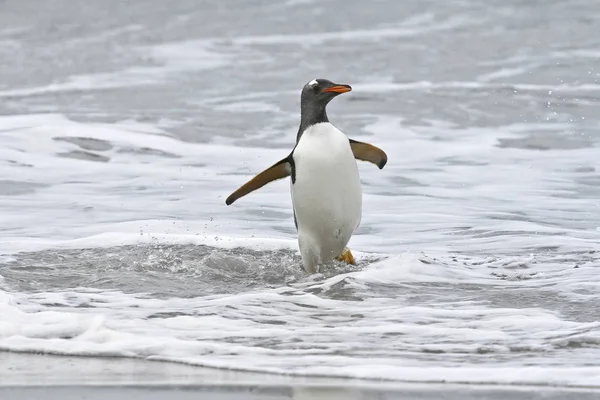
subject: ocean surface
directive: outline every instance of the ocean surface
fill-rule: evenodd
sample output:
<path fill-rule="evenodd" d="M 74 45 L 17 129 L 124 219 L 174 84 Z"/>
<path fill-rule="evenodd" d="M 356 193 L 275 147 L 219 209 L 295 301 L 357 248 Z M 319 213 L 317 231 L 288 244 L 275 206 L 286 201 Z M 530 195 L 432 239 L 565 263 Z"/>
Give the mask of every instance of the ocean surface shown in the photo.
<path fill-rule="evenodd" d="M 420 383 L 509 384 L 600 388 L 600 8 L 595 0 L 378 1 L 314 0 L 263 1 L 129 1 L 7 0 L 0 3 L 0 351 L 63 355 L 128 357 L 277 374 L 362 378 Z M 295 143 L 301 86 L 316 77 L 352 85 L 354 91 L 335 98 L 327 109 L 331 122 L 355 139 L 372 143 L 387 151 L 389 161 L 383 170 L 359 161 L 364 193 L 362 223 L 349 245 L 359 262 L 355 267 L 336 262 L 310 277 L 301 269 L 287 179 L 275 182 L 227 207 L 224 198 L 256 173 L 287 155 Z"/>

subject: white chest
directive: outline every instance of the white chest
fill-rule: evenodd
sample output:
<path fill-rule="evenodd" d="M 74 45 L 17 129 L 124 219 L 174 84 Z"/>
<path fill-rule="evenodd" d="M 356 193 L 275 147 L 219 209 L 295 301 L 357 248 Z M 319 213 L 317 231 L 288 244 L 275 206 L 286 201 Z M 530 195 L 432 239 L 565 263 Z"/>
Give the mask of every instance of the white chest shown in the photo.
<path fill-rule="evenodd" d="M 303 134 L 293 153 L 296 175 L 295 183 L 291 184 L 292 199 L 298 222 L 299 227 L 323 227 L 327 228 L 339 226 L 354 230 L 360 221 L 362 202 L 362 197 L 358 167 L 350 146 L 348 137 L 342 132 L 329 123 L 321 123 L 309 127 Z"/>

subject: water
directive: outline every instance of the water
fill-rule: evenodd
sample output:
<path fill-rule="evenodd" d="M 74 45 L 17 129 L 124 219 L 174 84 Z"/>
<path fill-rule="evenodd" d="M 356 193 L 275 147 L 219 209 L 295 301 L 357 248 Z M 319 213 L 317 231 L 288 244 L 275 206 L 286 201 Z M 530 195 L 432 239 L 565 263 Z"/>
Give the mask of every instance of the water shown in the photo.
<path fill-rule="evenodd" d="M 151 1 L 74 3 L 59 1 L 4 1 L 0 15 L 0 292 L 0 350 L 94 356 L 123 356 L 271 373 L 386 379 L 400 381 L 600 386 L 600 308 L 596 305 L 600 289 L 600 136 L 598 112 L 600 89 L 600 10 L 593 1 L 406 1 L 348 2 L 343 0 L 268 2 Z M 364 193 L 363 223 L 350 243 L 359 265 L 334 264 L 309 277 L 301 270 L 287 180 L 275 182 L 227 207 L 225 197 L 254 174 L 290 153 L 296 135 L 301 85 L 317 77 L 353 85 L 353 91 L 335 99 L 329 106 L 329 119 L 352 138 L 373 143 L 386 151 L 390 160 L 383 170 L 360 162 Z"/>

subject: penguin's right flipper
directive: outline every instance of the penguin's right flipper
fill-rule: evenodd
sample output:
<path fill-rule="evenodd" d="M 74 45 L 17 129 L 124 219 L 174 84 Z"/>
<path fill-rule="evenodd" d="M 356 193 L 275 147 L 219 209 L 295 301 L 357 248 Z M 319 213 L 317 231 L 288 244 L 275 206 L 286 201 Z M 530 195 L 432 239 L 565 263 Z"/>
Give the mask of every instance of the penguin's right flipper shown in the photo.
<path fill-rule="evenodd" d="M 238 199 L 262 187 L 272 181 L 284 178 L 291 175 L 292 169 L 289 155 L 288 156 L 258 174 L 235 191 L 226 199 L 226 204 L 230 205 Z"/>
<path fill-rule="evenodd" d="M 349 138 L 351 148 L 355 158 L 359 160 L 370 162 L 378 166 L 379 170 L 383 168 L 387 162 L 387 156 L 385 152 L 379 148 L 375 146 L 368 143 L 360 142 Z"/>

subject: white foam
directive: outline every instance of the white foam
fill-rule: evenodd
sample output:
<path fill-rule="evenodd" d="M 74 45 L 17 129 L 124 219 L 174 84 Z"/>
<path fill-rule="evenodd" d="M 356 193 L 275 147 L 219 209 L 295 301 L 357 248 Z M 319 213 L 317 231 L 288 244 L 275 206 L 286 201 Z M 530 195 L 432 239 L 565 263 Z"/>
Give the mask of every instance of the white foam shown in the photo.
<path fill-rule="evenodd" d="M 175 245 L 175 244 L 206 245 L 217 248 L 226 249 L 241 248 L 270 251 L 284 249 L 296 250 L 297 248 L 295 240 L 283 238 L 232 237 L 216 235 L 200 235 L 169 233 L 159 233 L 151 230 L 139 233 L 141 224 L 146 227 L 153 225 L 162 226 L 169 229 L 173 229 L 173 222 L 147 221 L 142 224 L 138 222 L 121 224 L 125 232 L 111 231 L 87 237 L 68 240 L 9 238 L 3 243 L 4 250 L 8 253 L 15 252 L 32 252 L 50 249 L 106 248 L 117 246 L 152 244 Z M 112 225 L 114 229 L 120 225 Z"/>
<path fill-rule="evenodd" d="M 131 51 L 139 52 L 147 58 L 156 60 L 156 66 L 131 66 L 115 72 L 105 72 L 90 74 L 73 75 L 61 81 L 41 86 L 15 89 L 0 90 L 0 98 L 7 97 L 23 97 L 56 93 L 86 91 L 153 85 L 161 84 L 175 76 L 185 72 L 215 69 L 231 63 L 234 59 L 229 55 L 212 49 L 210 42 L 202 41 L 196 41 L 193 45 L 183 42 L 147 46 L 131 49 Z"/>
<path fill-rule="evenodd" d="M 495 71 L 485 74 L 478 76 L 476 80 L 483 82 L 488 82 L 501 79 L 510 78 L 530 73 L 534 70 L 542 65 L 539 63 L 532 63 L 516 67 L 508 68 L 501 68 Z"/>
<path fill-rule="evenodd" d="M 467 20 L 461 17 L 455 17 L 449 18 L 443 21 L 433 21 L 427 13 L 425 19 L 418 16 L 410 18 L 400 23 L 398 27 L 390 28 L 356 29 L 343 31 L 307 33 L 303 34 L 272 35 L 256 36 L 240 36 L 230 39 L 232 43 L 240 45 L 254 45 L 287 44 L 319 45 L 329 41 L 341 42 L 346 41 L 372 41 L 390 38 L 416 36 L 431 32 L 451 30 L 463 26 L 475 24 L 476 22 L 472 20 Z"/>
<path fill-rule="evenodd" d="M 239 101 L 237 102 L 232 102 L 225 104 L 213 106 L 214 110 L 225 111 L 242 112 L 246 113 L 267 112 L 279 112 L 280 108 L 275 104 L 269 103 L 262 101 Z"/>
<path fill-rule="evenodd" d="M 600 168 L 596 149 L 538 152 L 496 147 L 497 138 L 533 130 L 563 129 L 566 125 L 513 126 L 461 129 L 434 123 L 427 127 L 408 126 L 402 118 L 379 116 L 365 127 L 363 139 L 381 145 L 390 157 L 383 171 L 367 163 L 359 163 L 364 191 L 364 211 L 361 229 L 349 244 L 357 256 L 380 254 L 386 258 L 355 272 L 349 272 L 326 279 L 319 275 L 275 288 L 252 289 L 244 293 L 165 299 L 82 287 L 53 293 L 24 293 L 0 290 L 0 350 L 100 356 L 107 355 L 169 360 L 192 364 L 262 371 L 429 382 L 433 381 L 598 386 L 598 323 L 541 308 L 511 303 L 520 294 L 564 301 L 591 302 L 599 292 L 594 259 L 576 269 L 577 256 L 565 259 L 572 251 L 596 251 L 599 232 L 589 216 L 597 207 L 597 198 L 580 196 L 573 199 L 554 196 L 572 188 L 574 178 L 595 173 L 569 172 L 582 165 L 594 171 Z M 0 117 L 0 181 L 15 180 L 40 185 L 25 195 L 1 197 L 2 233 L 0 266 L 19 260 L 18 252 L 141 244 L 201 244 L 227 249 L 238 247 L 258 250 L 297 249 L 287 180 L 273 183 L 227 207 L 224 198 L 252 175 L 285 156 L 290 149 L 245 148 L 224 144 L 183 143 L 155 126 L 126 121 L 116 124 L 83 124 L 56 114 Z M 83 137 L 104 141 L 106 150 L 89 150 L 110 158 L 106 164 L 57 156 L 80 148 L 77 144 L 57 139 Z M 143 148 L 168 152 L 170 157 L 142 153 Z M 432 147 L 431 138 L 442 137 Z M 540 246 L 557 247 L 542 252 Z"/>
<path fill-rule="evenodd" d="M 18 204 L 26 213 L 5 213 L 3 246 L 35 248 L 45 241 L 47 246 L 59 245 L 60 240 L 84 239 L 109 232 L 196 235 L 207 237 L 245 238 L 253 234 L 295 241 L 293 234 L 283 235 L 278 228 L 293 226 L 288 182 L 284 180 L 273 183 L 249 195 L 230 207 L 224 205 L 225 197 L 250 177 L 287 154 L 286 149 L 238 148 L 227 145 L 183 143 L 154 127 L 126 122 L 119 124 L 83 124 L 71 121 L 59 115 L 43 114 L 6 117 L 0 119 L 3 142 L 7 144 L 0 153 L 0 159 L 35 166 L 28 169 L 13 163 L 4 163 L 0 173 L 0 179 L 11 180 L 18 174 L 24 181 L 52 186 L 40 189 L 29 197 L 31 203 L 20 198 L 5 198 L 3 203 L 7 210 Z M 437 135 L 442 127 L 403 129 L 402 119 L 380 119 L 364 128 L 378 138 L 374 142 L 388 152 L 390 160 L 382 172 L 368 163 L 359 163 L 365 193 L 363 228 L 377 227 L 378 235 L 356 235 L 351 244 L 360 250 L 385 253 L 396 252 L 398 247 L 414 250 L 437 250 L 436 240 L 450 245 L 454 240 L 445 231 L 466 224 L 476 227 L 481 223 L 480 211 L 464 209 L 466 204 L 483 204 L 500 193 L 512 193 L 512 197 L 496 202 L 493 212 L 509 216 L 516 208 L 532 215 L 545 208 L 570 210 L 565 218 L 574 219 L 573 200 L 548 197 L 544 193 L 556 193 L 566 182 L 549 179 L 548 169 L 569 167 L 574 161 L 570 153 L 538 153 L 533 160 L 527 151 L 498 151 L 496 144 L 497 130 L 467 129 L 452 132 L 448 141 L 438 143 L 434 150 L 428 138 Z M 598 236 L 598 231 L 573 230 L 568 237 L 554 235 L 564 232 L 564 228 L 545 226 L 539 221 L 514 222 L 500 220 L 495 226 L 486 221 L 486 230 L 514 229 L 530 234 L 519 239 L 518 248 L 539 243 L 536 234 L 547 234 L 546 243 L 587 249 Z M 79 149 L 77 145 L 53 139 L 81 137 L 83 131 L 86 137 L 109 142 L 114 148 L 98 153 L 112 158 L 110 163 L 99 163 L 59 157 L 55 154 Z M 479 237 L 473 234 L 472 246 L 495 251 L 514 249 L 515 241 L 499 240 L 497 236 Z M 600 168 L 593 149 L 578 150 L 575 164 Z M 179 158 L 173 158 L 123 153 L 118 150 L 143 147 L 168 152 Z M 237 219 L 249 209 L 279 212 L 281 216 L 274 220 L 256 216 L 241 223 Z M 469 166 L 449 165 L 443 161 L 444 157 L 458 157 L 480 164 L 494 163 L 494 167 L 473 169 Z M 73 208 L 61 200 L 65 189 L 82 204 L 81 209 Z M 418 185 L 393 184 L 389 179 L 400 176 L 415 181 Z M 94 224 L 85 223 L 90 216 L 82 209 L 87 205 L 96 208 Z M 583 214 L 593 199 L 579 199 L 580 209 Z M 505 129 L 517 135 L 524 129 L 520 124 Z M 56 230 L 62 233 L 50 240 L 40 238 Z M 399 197 L 377 194 L 392 190 Z M 432 167 L 424 171 L 414 168 L 419 165 Z M 372 140 L 367 137 L 354 136 L 359 140 Z M 21 230 L 18 235 L 11 233 L 11 229 Z M 194 166 L 200 159 L 204 166 Z M 446 199 L 462 199 L 451 203 Z"/>
<path fill-rule="evenodd" d="M 450 308 L 431 306 L 399 306 L 397 299 L 366 298 L 361 302 L 333 300 L 282 288 L 228 296 L 210 296 L 192 299 L 147 299 L 119 293 L 95 291 L 29 295 L 15 294 L 18 306 L 10 305 L 1 297 L 0 310 L 4 318 L 0 330 L 0 349 L 7 350 L 72 355 L 118 356 L 165 360 L 212 367 L 287 374 L 369 378 L 419 382 L 491 383 L 583 386 L 599 387 L 600 368 L 592 366 L 582 367 L 579 363 L 592 363 L 598 356 L 597 349 L 589 348 L 576 358 L 563 359 L 563 367 L 547 365 L 546 353 L 561 354 L 566 341 L 597 342 L 599 323 L 580 323 L 565 321 L 541 309 L 484 308 L 467 302 Z M 517 361 L 496 361 L 495 356 L 503 357 L 519 349 L 528 349 L 533 352 L 527 367 Z M 462 363 L 463 358 L 486 352 L 477 367 Z M 62 304 L 60 312 L 46 310 L 46 302 Z M 173 317 L 146 318 L 153 313 L 175 313 Z M 76 308 L 82 302 L 91 302 L 96 308 Z M 344 277 L 360 280 L 367 272 Z M 339 283 L 339 277 L 332 277 L 332 281 Z M 441 352 L 443 356 L 431 355 Z"/>
<path fill-rule="evenodd" d="M 494 90 L 512 89 L 518 91 L 523 91 L 546 92 L 550 91 L 557 92 L 593 92 L 600 91 L 600 85 L 591 83 L 585 84 L 558 84 L 554 85 L 540 84 L 516 83 L 488 83 L 487 81 L 495 78 L 494 74 L 490 77 L 485 75 L 481 77 L 482 82 L 468 81 L 463 82 L 459 81 L 434 82 L 430 81 L 420 81 L 404 83 L 357 83 L 353 84 L 354 90 L 357 91 L 383 93 L 387 92 L 413 90 L 429 90 L 452 89 L 483 89 Z"/>
<path fill-rule="evenodd" d="M 0 97 L 21 97 L 66 92 L 71 92 L 95 90 L 119 88 L 124 87 L 156 84 L 161 82 L 161 77 L 157 75 L 156 71 L 149 68 L 133 67 L 114 73 L 104 73 L 85 75 L 75 75 L 68 78 L 64 81 L 41 86 L 25 88 L 4 90 L 0 91 Z"/>

